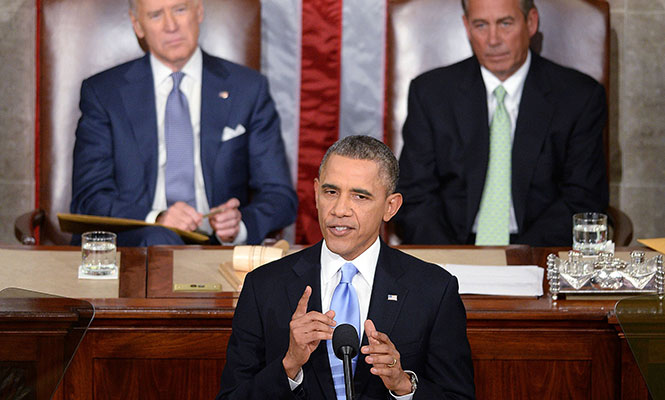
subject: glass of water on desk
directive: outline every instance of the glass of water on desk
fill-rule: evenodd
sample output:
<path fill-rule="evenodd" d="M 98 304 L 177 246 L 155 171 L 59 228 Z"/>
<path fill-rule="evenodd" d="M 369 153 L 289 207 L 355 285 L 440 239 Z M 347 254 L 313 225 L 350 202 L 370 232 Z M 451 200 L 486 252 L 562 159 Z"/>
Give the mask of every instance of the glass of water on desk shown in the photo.
<path fill-rule="evenodd" d="M 593 212 L 576 213 L 573 217 L 573 249 L 579 251 L 584 255 L 596 255 L 604 250 L 607 240 L 607 217 L 605 214 Z"/>
<path fill-rule="evenodd" d="M 98 231 L 82 233 L 82 261 L 81 272 L 86 275 L 95 276 L 115 275 L 117 271 L 116 256 L 116 234 L 111 232 Z"/>

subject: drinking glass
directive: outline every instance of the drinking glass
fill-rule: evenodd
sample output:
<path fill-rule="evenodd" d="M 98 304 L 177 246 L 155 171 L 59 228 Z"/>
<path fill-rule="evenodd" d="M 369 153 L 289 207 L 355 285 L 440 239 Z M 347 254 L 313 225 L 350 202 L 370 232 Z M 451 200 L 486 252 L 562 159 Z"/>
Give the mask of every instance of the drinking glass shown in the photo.
<path fill-rule="evenodd" d="M 596 255 L 603 251 L 607 242 L 607 215 L 595 212 L 576 213 L 573 217 L 573 249 L 579 251 L 584 255 Z"/>
<path fill-rule="evenodd" d="M 91 232 L 87 232 L 82 235 L 82 265 L 81 269 L 84 274 L 89 275 L 101 276 L 114 274 L 117 270 L 116 259 L 116 234 L 111 232 L 101 231 L 95 231 Z"/>

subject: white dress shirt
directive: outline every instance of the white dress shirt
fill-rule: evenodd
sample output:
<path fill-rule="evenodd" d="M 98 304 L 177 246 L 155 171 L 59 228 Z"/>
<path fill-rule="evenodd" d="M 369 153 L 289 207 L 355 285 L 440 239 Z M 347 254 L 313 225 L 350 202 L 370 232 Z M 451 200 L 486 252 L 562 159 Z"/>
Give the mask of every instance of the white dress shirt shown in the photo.
<path fill-rule="evenodd" d="M 321 263 L 321 296 L 322 312 L 325 313 L 330 310 L 330 305 L 334 291 L 341 280 L 342 276 L 341 268 L 345 263 L 350 262 L 357 268 L 358 272 L 353 278 L 351 282 L 358 296 L 360 316 L 360 330 L 359 334 L 362 338 L 364 331 L 364 322 L 367 318 L 373 283 L 380 250 L 380 239 L 377 237 L 376 241 L 366 250 L 360 255 L 352 261 L 348 261 L 328 249 L 324 240 L 322 244 L 320 263 Z M 288 379 L 292 390 L 302 383 L 303 375 L 302 368 L 294 380 Z M 394 396 L 391 391 L 391 395 L 398 400 L 412 400 L 413 393 L 401 396 Z"/>
<path fill-rule="evenodd" d="M 198 46 L 192 56 L 181 70 L 184 74 L 180 85 L 180 89 L 187 99 L 193 131 L 194 162 L 196 210 L 205 215 L 211 210 L 207 199 L 201 164 L 200 129 L 201 107 L 202 71 L 202 52 Z M 165 111 L 167 99 L 173 87 L 172 70 L 151 54 L 150 59 L 154 85 L 158 138 L 158 170 L 152 209 L 145 218 L 146 222 L 154 223 L 160 213 L 168 208 L 166 199 L 165 180 L 165 172 L 167 157 L 165 138 Z M 241 220 L 239 233 L 233 242 L 223 244 L 241 244 L 245 242 L 247 237 L 247 230 L 245 224 Z M 213 230 L 206 217 L 197 230 L 208 235 L 212 234 Z"/>
<path fill-rule="evenodd" d="M 485 85 L 487 98 L 488 112 L 488 123 L 490 126 L 497 104 L 497 100 L 493 93 L 498 86 L 502 85 L 506 91 L 506 95 L 504 99 L 504 105 L 509 115 L 511 132 L 511 140 L 514 139 L 515 130 L 524 84 L 531 62 L 531 54 L 529 50 L 526 60 L 523 65 L 514 73 L 503 82 L 483 66 L 481 66 L 481 75 Z M 511 234 L 518 233 L 518 229 L 511 190 L 509 225 L 509 231 Z M 477 233 L 478 215 L 477 213 L 471 232 Z"/>

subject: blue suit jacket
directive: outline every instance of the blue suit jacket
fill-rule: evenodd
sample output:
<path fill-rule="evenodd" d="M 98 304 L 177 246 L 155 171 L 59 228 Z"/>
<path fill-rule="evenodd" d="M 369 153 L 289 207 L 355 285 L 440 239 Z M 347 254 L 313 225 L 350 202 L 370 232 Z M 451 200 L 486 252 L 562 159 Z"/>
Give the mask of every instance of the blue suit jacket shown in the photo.
<path fill-rule="evenodd" d="M 297 207 L 297 197 L 291 183 L 280 128 L 279 118 L 270 95 L 266 78 L 251 69 L 203 53 L 200 136 L 202 170 L 208 203 L 212 208 L 234 197 L 240 199 L 242 218 L 248 230 L 248 243 L 258 243 L 271 231 L 285 227 L 294 221 Z M 151 209 L 155 192 L 158 164 L 157 122 L 153 80 L 149 54 L 86 79 L 82 84 L 80 106 L 82 114 L 77 127 L 74 154 L 71 212 L 85 214 L 127 218 L 143 220 Z M 246 133 L 227 141 L 221 142 L 224 127 L 234 128 L 241 123 L 246 129 Z M 227 99 L 220 96 L 222 91 L 229 92 Z"/>
<path fill-rule="evenodd" d="M 402 368 L 415 371 L 420 381 L 413 400 L 446 399 L 469 399 L 474 397 L 473 369 L 469 345 L 466 334 L 466 318 L 464 306 L 459 296 L 457 280 L 442 268 L 422 261 L 390 247 L 382 242 L 372 289 L 368 315 L 379 331 L 387 334 L 400 353 Z M 336 400 L 325 340 L 321 342 L 303 368 L 304 378 L 302 384 L 292 393 L 282 362 L 289 345 L 289 323 L 307 284 L 313 288 L 307 311 L 321 311 L 320 259 L 321 247 L 320 243 L 255 270 L 247 275 L 234 315 L 231 337 L 228 346 L 226 363 L 221 380 L 221 390 L 216 400 L 308 399 L 313 400 Z M 356 400 L 386 400 L 390 397 L 380 378 L 370 373 L 370 366 L 365 361 L 365 355 L 361 354 L 358 359 L 354 380 Z M 397 301 L 388 300 L 388 295 L 397 295 Z M 363 335 L 362 345 L 367 345 L 367 336 Z"/>
<path fill-rule="evenodd" d="M 511 180 L 512 194 L 518 229 L 511 241 L 535 246 L 572 245 L 572 215 L 577 212 L 606 210 L 609 198 L 603 147 L 603 134 L 607 113 L 604 89 L 598 82 L 580 72 L 560 66 L 532 53 L 532 61 L 525 81 L 513 140 Z M 408 113 L 403 132 L 404 145 L 400 158 L 400 179 L 397 190 L 404 195 L 404 204 L 396 216 L 405 243 L 438 244 L 471 244 L 472 227 L 480 205 L 489 158 L 489 129 L 486 91 L 477 59 L 472 57 L 458 63 L 424 73 L 412 82 L 409 94 Z"/>

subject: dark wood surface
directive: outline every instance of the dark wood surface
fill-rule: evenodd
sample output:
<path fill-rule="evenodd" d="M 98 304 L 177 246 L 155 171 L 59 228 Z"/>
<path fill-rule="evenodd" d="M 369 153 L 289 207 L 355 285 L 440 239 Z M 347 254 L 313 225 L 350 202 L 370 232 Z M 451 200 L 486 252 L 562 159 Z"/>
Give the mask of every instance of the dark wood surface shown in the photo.
<path fill-rule="evenodd" d="M 145 251 L 143 296 L 91 300 L 96 310 L 96 316 L 67 373 L 57 396 L 68 399 L 187 399 L 214 398 L 225 359 L 225 350 L 231 331 L 231 324 L 237 293 L 187 293 L 185 298 L 167 292 L 172 286 L 172 251 L 178 248 L 155 247 Z M 464 295 L 463 301 L 467 310 L 467 331 L 473 354 L 477 395 L 478 399 L 648 399 L 648 392 L 613 314 L 615 300 L 560 300 L 553 303 L 545 285 L 545 295 L 539 298 L 501 297 Z M 512 246 L 506 249 L 508 264 L 537 264 L 543 266 L 547 254 L 564 249 L 533 249 L 523 246 Z M 133 283 L 127 286 L 133 293 L 140 293 L 141 285 Z M 140 255 L 122 262 L 126 266 L 132 262 L 140 263 Z M 120 280 L 135 279 L 138 275 L 122 275 Z M 161 297 L 150 297 L 150 293 L 163 293 Z M 202 251 L 220 247 L 200 247 Z"/>
<path fill-rule="evenodd" d="M 25 399 L 48 400 L 59 383 L 67 364 L 74 353 L 86 328 L 94 314 L 92 305 L 86 301 L 56 297 L 41 297 L 40 293 L 11 289 L 0 293 L 0 399 Z"/>

